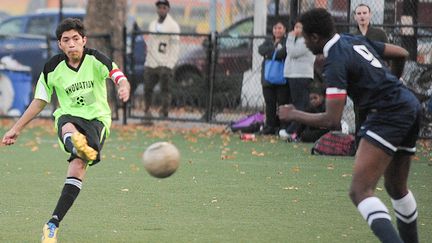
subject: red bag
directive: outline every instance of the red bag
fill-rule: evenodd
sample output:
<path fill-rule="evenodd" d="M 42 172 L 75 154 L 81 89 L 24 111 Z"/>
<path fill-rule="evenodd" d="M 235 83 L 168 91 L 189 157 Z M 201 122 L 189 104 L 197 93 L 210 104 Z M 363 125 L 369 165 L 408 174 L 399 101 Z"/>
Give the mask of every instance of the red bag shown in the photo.
<path fill-rule="evenodd" d="M 311 154 L 324 155 L 348 156 L 354 156 L 356 151 L 355 146 L 355 137 L 350 134 L 345 134 L 340 131 L 330 131 L 318 139 L 315 143 L 311 150 Z"/>

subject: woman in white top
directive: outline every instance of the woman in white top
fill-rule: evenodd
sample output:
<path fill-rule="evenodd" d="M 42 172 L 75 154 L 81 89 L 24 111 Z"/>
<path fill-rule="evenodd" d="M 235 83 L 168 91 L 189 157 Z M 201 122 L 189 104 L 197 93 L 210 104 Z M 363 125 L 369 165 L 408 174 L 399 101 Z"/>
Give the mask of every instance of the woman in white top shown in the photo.
<path fill-rule="evenodd" d="M 314 69 L 315 55 L 306 47 L 304 39 L 302 35 L 302 25 L 300 22 L 296 22 L 293 30 L 288 35 L 286 43 L 286 47 L 287 55 L 285 60 L 284 75 L 287 79 L 289 84 L 291 99 L 292 104 L 296 107 L 296 109 L 304 111 L 309 103 L 309 86 L 314 77 Z M 291 123 L 289 127 L 286 130 L 286 133 L 290 134 L 293 139 L 295 139 L 295 132 L 299 126 L 298 123 Z M 281 130 L 280 134 L 285 132 Z"/>

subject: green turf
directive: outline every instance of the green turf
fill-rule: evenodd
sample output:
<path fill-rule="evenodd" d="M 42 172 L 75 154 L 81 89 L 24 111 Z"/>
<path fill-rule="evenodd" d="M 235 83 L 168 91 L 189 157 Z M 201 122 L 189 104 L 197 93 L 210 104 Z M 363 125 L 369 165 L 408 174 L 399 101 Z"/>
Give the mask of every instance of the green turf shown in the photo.
<path fill-rule="evenodd" d="M 350 201 L 347 194 L 351 178 L 352 158 L 313 156 L 309 155 L 310 144 L 289 144 L 268 138 L 252 142 L 241 141 L 237 135 L 227 136 L 213 131 L 177 130 L 128 128 L 120 130 L 114 129 L 103 150 L 103 161 L 95 167 L 90 168 L 78 199 L 63 221 L 59 233 L 60 242 L 377 242 L 367 225 Z M 57 146 L 56 138 L 50 127 L 26 129 L 15 146 L 0 148 L 0 242 L 38 242 L 43 225 L 49 217 L 56 203 L 65 179 L 66 167 L 66 155 Z M 409 183 L 418 201 L 420 238 L 422 242 L 432 242 L 432 168 L 429 164 L 430 152 L 421 150 L 413 165 Z M 182 153 L 182 165 L 171 178 L 161 180 L 150 177 L 141 166 L 141 155 L 147 145 L 160 140 L 174 141 Z M 377 194 L 390 207 L 390 202 L 380 183 Z M 1 135 L 6 127 L 0 127 Z"/>

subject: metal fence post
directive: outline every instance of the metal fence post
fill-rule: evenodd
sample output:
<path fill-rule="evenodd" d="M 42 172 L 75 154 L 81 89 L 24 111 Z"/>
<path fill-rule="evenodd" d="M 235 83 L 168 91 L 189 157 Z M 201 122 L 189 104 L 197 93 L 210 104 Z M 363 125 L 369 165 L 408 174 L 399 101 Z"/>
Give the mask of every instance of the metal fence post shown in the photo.
<path fill-rule="evenodd" d="M 127 29 L 125 24 L 123 27 L 123 44 L 122 48 L 123 58 L 123 70 L 125 73 L 126 77 L 128 77 L 128 70 L 127 66 L 128 64 L 126 56 L 127 55 L 126 51 L 127 39 Z M 122 102 L 123 116 L 123 125 L 126 125 L 127 123 L 127 105 L 129 102 L 129 101 L 127 102 Z"/>
<path fill-rule="evenodd" d="M 217 32 L 213 31 L 212 31 L 210 35 L 209 50 L 210 59 L 209 68 L 208 89 L 208 93 L 207 106 L 206 108 L 207 110 L 205 118 L 205 121 L 208 122 L 212 120 L 213 112 L 213 105 L 214 89 L 215 75 L 217 59 Z"/>
<path fill-rule="evenodd" d="M 289 24 L 291 25 L 286 27 L 290 29 L 288 30 L 292 30 L 294 28 L 295 22 L 299 14 L 299 5 L 298 0 L 292 0 L 290 3 L 290 21 Z"/>

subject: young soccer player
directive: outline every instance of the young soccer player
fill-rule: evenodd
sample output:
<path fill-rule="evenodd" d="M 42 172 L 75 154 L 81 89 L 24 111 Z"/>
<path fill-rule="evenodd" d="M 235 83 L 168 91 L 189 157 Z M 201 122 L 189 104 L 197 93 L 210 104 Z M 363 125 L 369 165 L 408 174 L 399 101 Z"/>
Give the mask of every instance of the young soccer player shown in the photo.
<path fill-rule="evenodd" d="M 106 77 L 112 79 L 118 87 L 118 97 L 125 103 L 129 98 L 130 86 L 128 80 L 115 63 L 96 50 L 86 48 L 85 45 L 87 40 L 83 23 L 78 19 L 69 18 L 62 21 L 56 29 L 59 48 L 64 52 L 51 58 L 45 65 L 37 84 L 33 101 L 22 116 L 4 136 L 1 142 L 5 145 L 11 145 L 15 143 L 21 131 L 33 118 L 39 114 L 50 101 L 55 90 L 60 105 L 54 113 L 56 127 L 59 139 L 65 151 L 70 154 L 66 180 L 60 197 L 51 217 L 43 228 L 42 242 L 57 242 L 57 234 L 60 223 L 80 192 L 87 167 L 94 165 L 100 161 L 100 153 L 105 139 L 108 134 L 111 123 L 111 113 L 107 99 Z"/>
<path fill-rule="evenodd" d="M 315 126 L 339 127 L 342 114 L 347 95 L 349 95 L 358 107 L 360 113 L 365 115 L 366 119 L 362 124 L 358 134 L 361 138 L 356 155 L 350 192 L 351 199 L 374 233 L 383 242 L 418 242 L 417 223 L 417 208 L 415 199 L 407 184 L 411 158 L 415 150 L 416 141 L 418 137 L 421 108 L 417 99 L 398 79 L 402 71 L 408 52 L 400 46 L 370 41 L 362 36 L 353 36 L 336 33 L 332 16 L 324 9 L 313 9 L 303 14 L 300 19 L 307 47 L 315 54 L 323 53 L 325 59 L 323 75 L 327 86 L 326 91 L 326 107 L 325 112 L 314 114 L 303 112 L 290 105 L 279 107 L 280 120 L 295 121 Z M 398 234 L 391 223 L 389 211 L 382 201 L 373 194 L 381 176 L 384 176 L 384 186 L 390 197 L 397 219 Z M 380 57 L 393 59 L 392 66 L 393 74 Z"/>

